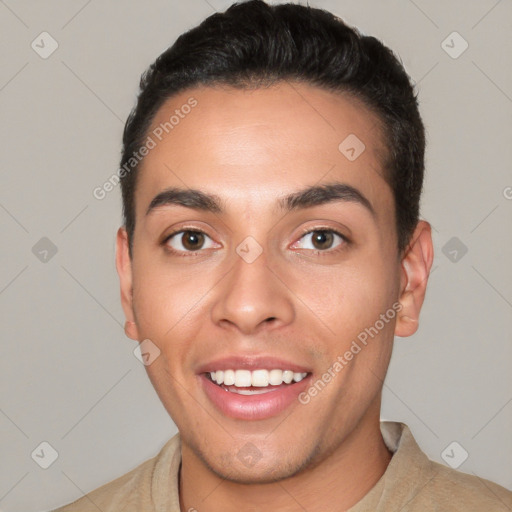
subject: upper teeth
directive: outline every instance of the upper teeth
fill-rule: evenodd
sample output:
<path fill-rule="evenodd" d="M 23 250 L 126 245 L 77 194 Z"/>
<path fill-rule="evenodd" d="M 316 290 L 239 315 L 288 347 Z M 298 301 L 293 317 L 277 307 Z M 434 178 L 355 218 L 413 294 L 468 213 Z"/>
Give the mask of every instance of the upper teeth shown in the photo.
<path fill-rule="evenodd" d="M 265 387 L 269 385 L 281 385 L 284 381 L 287 385 L 293 381 L 300 382 L 308 373 L 295 373 L 289 370 L 274 369 L 270 370 L 262 369 L 252 371 L 248 370 L 230 370 L 210 372 L 211 379 L 218 384 L 231 385 L 238 387 L 247 387 L 251 386 L 260 387 Z"/>

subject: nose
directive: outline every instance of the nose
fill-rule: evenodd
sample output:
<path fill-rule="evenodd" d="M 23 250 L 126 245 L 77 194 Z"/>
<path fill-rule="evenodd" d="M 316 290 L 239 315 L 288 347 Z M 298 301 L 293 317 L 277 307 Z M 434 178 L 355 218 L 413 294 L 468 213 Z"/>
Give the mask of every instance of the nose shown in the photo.
<path fill-rule="evenodd" d="M 291 323 L 295 316 L 295 311 L 292 298 L 293 294 L 285 284 L 285 280 L 277 268 L 271 268 L 264 251 L 256 260 L 249 263 L 235 253 L 233 266 L 226 276 L 220 282 L 215 291 L 216 295 L 211 311 L 213 323 L 226 328 L 238 329 L 241 333 L 248 335 L 270 327 L 276 328 Z"/>

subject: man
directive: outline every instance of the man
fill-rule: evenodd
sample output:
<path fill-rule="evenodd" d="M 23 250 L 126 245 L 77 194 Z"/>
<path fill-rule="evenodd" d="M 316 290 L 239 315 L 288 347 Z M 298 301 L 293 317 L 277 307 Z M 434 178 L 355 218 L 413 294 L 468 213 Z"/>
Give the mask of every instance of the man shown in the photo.
<path fill-rule="evenodd" d="M 418 217 L 423 178 L 425 137 L 415 95 L 406 73 L 394 55 L 375 38 L 363 36 L 326 11 L 286 4 L 271 7 L 258 0 L 251 0 L 214 15 L 178 39 L 144 74 L 137 103 L 125 126 L 120 172 L 125 222 L 117 236 L 117 261 L 127 336 L 141 342 L 151 382 L 179 430 L 155 458 L 59 511 L 209 511 L 247 510 L 316 511 L 512 510 L 512 493 L 494 483 L 449 469 L 426 458 L 405 424 L 380 421 L 381 394 L 395 335 L 405 337 L 415 333 L 433 259 L 430 225 Z"/>

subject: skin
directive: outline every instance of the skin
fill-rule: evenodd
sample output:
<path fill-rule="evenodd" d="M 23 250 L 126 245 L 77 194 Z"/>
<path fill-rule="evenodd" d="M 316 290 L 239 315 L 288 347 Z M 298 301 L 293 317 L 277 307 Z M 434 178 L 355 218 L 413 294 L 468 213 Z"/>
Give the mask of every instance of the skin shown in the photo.
<path fill-rule="evenodd" d="M 391 458 L 381 436 L 379 425 L 382 387 L 391 355 L 394 335 L 405 337 L 415 333 L 433 258 L 430 224 L 420 220 L 405 253 L 398 254 L 392 190 L 382 177 L 381 161 L 384 148 L 377 118 L 355 99 L 305 84 L 280 83 L 272 87 L 249 91 L 223 87 L 190 89 L 168 100 L 156 115 L 150 131 L 193 96 L 199 104 L 144 158 L 136 189 L 136 225 L 133 242 L 133 259 L 129 258 L 127 234 L 123 227 L 118 230 L 116 264 L 120 279 L 122 304 L 126 317 L 126 335 L 135 340 L 151 339 L 162 353 L 146 370 L 158 395 L 180 431 L 182 442 L 182 466 L 180 472 L 180 497 L 182 510 L 214 511 L 263 510 L 272 502 L 273 509 L 318 511 L 349 508 L 363 498 L 383 474 Z M 234 419 L 221 414 L 206 397 L 196 375 L 197 366 L 224 356 L 241 353 L 277 356 L 312 368 L 314 382 L 347 350 L 360 332 L 372 325 L 398 300 L 402 309 L 306 406 L 297 402 L 276 417 L 255 421 Z M 356 187 L 373 205 L 375 216 L 357 202 L 337 201 L 283 214 L 277 208 L 278 198 L 309 186 L 337 181 Z M 153 197 L 169 186 L 198 189 L 219 196 L 225 203 L 224 213 L 205 212 L 169 204 L 144 215 Z M 205 248 L 192 251 L 181 233 L 171 240 L 184 256 L 173 255 L 161 243 L 166 236 L 180 229 L 198 229 L 206 233 Z M 337 238 L 317 249 L 304 229 L 334 229 L 349 238 L 349 243 Z M 349 161 L 337 147 L 350 134 L 356 134 L 367 148 L 355 161 Z M 249 235 L 262 247 L 263 253 L 249 265 L 234 249 Z M 247 442 L 254 444 L 263 456 L 253 467 L 246 467 L 236 455 Z"/>

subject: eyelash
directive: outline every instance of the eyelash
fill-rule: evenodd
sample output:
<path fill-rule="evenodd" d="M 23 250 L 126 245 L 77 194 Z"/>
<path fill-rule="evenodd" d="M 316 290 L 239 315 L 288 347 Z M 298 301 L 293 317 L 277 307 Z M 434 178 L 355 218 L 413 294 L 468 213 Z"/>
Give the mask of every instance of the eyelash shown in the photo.
<path fill-rule="evenodd" d="M 305 235 L 317 232 L 323 232 L 332 233 L 338 236 L 342 239 L 342 243 L 333 249 L 322 250 L 308 249 L 309 252 L 315 255 L 337 254 L 339 252 L 345 249 L 351 242 L 346 236 L 334 229 L 326 227 L 317 227 L 313 228 L 306 228 L 302 233 L 299 240 L 303 238 Z"/>
<path fill-rule="evenodd" d="M 317 232 L 325 232 L 332 233 L 340 237 L 343 242 L 337 247 L 333 249 L 319 250 L 307 249 L 315 255 L 321 255 L 337 253 L 345 248 L 352 243 L 346 236 L 332 228 L 322 227 L 317 227 L 312 229 L 307 229 L 303 231 L 299 239 L 302 239 L 305 235 Z M 205 232 L 197 229 L 182 229 L 169 233 L 161 243 L 167 251 L 174 255 L 182 257 L 198 256 L 202 253 L 201 249 L 194 251 L 178 251 L 167 245 L 169 240 L 176 235 L 186 233 L 200 233 L 210 238 Z"/>
<path fill-rule="evenodd" d="M 207 233 L 203 231 L 196 229 L 186 229 L 183 228 L 173 232 L 168 235 L 162 242 L 162 244 L 167 251 L 174 255 L 181 257 L 192 257 L 198 256 L 201 254 L 201 250 L 195 251 L 178 251 L 174 249 L 167 245 L 168 241 L 173 237 L 178 234 L 183 233 L 199 233 L 203 234 L 208 237 Z"/>

